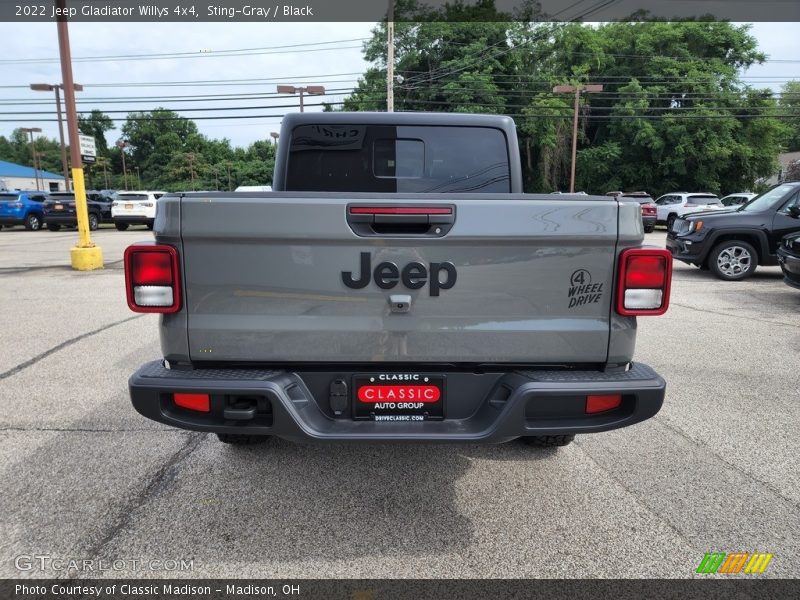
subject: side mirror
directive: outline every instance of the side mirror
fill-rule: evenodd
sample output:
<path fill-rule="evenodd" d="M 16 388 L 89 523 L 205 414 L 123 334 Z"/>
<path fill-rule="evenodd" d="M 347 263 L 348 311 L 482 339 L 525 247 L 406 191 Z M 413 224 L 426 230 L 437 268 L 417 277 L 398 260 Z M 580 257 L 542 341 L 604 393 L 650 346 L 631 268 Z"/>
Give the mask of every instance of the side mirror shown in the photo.
<path fill-rule="evenodd" d="M 788 207 L 787 211 L 790 216 L 794 218 L 800 219 L 800 205 L 792 205 Z"/>

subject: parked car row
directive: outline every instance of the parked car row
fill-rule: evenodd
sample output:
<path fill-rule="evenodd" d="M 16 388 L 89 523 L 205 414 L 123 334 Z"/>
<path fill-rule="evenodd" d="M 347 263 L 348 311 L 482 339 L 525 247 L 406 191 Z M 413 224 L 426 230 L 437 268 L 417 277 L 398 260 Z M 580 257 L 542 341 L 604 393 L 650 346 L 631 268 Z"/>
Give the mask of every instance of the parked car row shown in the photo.
<path fill-rule="evenodd" d="M 0 229 L 6 226 L 22 225 L 29 230 L 38 230 L 44 227 L 52 231 L 57 231 L 66 226 L 77 226 L 77 218 L 74 192 L 12 191 L 0 193 Z M 131 191 L 117 192 L 113 190 L 90 190 L 86 192 L 88 222 L 90 230 L 96 230 L 101 223 L 113 223 L 118 230 L 125 230 L 131 225 L 144 225 L 152 230 L 156 209 L 156 201 L 167 192 L 157 191 Z"/>

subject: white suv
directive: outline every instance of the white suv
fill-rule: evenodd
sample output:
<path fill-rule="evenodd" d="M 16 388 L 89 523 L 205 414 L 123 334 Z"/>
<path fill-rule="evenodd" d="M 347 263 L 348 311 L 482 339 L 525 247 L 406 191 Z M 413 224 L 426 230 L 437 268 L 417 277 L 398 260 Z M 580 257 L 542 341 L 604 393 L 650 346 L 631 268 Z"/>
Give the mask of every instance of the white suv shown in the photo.
<path fill-rule="evenodd" d="M 111 213 L 113 222 L 118 230 L 124 231 L 131 225 L 145 225 L 152 230 L 156 212 L 157 200 L 167 193 L 162 191 L 124 191 L 117 193 L 116 197 L 112 204 Z"/>
<path fill-rule="evenodd" d="M 671 229 L 672 225 L 676 218 L 689 213 L 705 210 L 712 210 L 724 208 L 720 200 L 716 195 L 708 193 L 699 193 L 677 192 L 671 194 L 663 195 L 656 200 L 657 214 L 657 223 L 662 224 L 666 223 L 668 230 Z"/>

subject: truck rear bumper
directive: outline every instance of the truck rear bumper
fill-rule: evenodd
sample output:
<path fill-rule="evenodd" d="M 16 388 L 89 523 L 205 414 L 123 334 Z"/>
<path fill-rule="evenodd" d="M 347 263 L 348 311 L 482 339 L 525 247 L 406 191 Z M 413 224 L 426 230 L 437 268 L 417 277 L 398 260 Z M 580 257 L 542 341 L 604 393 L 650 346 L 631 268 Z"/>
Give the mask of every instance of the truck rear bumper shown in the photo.
<path fill-rule="evenodd" d="M 247 369 L 198 369 L 191 371 L 169 370 L 159 360 L 143 365 L 128 381 L 134 408 L 145 417 L 179 428 L 209 432 L 250 435 L 272 435 L 291 440 L 404 440 L 504 442 L 523 436 L 576 434 L 606 431 L 638 423 L 655 415 L 661 408 L 665 393 L 666 382 L 647 365 L 634 364 L 628 371 L 614 374 L 597 371 L 522 371 L 488 374 L 454 372 L 446 374 L 450 391 L 445 419 L 407 422 L 368 421 L 332 416 L 328 397 L 319 391 L 319 377 L 331 379 L 352 376 L 339 372 L 309 374 L 275 370 Z M 622 394 L 622 405 L 605 413 L 585 414 L 586 395 Z M 176 406 L 172 398 L 174 393 L 209 394 L 210 412 L 198 412 Z M 244 403 L 253 408 L 250 418 L 226 418 L 225 409 Z"/>

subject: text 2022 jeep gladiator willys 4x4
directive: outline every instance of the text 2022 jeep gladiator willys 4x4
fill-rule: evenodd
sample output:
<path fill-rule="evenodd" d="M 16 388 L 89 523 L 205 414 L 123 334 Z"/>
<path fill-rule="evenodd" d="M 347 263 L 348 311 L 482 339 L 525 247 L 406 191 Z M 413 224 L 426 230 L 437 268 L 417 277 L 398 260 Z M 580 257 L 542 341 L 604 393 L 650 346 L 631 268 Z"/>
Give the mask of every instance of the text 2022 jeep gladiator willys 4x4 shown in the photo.
<path fill-rule="evenodd" d="M 284 117 L 272 192 L 169 194 L 160 199 L 154 227 L 156 241 L 131 245 L 125 252 L 127 301 L 134 312 L 159 312 L 163 359 L 143 365 L 128 381 L 133 405 L 144 416 L 176 427 L 217 433 L 225 443 L 251 443 L 272 435 L 295 440 L 421 440 L 502 442 L 521 437 L 535 446 L 563 446 L 580 433 L 599 432 L 638 423 L 658 413 L 664 398 L 666 382 L 647 365 L 633 362 L 637 315 L 662 315 L 668 307 L 672 259 L 665 249 L 645 248 L 639 206 L 603 196 L 524 194 L 514 121 L 500 116 L 408 113 L 304 113 Z"/>

